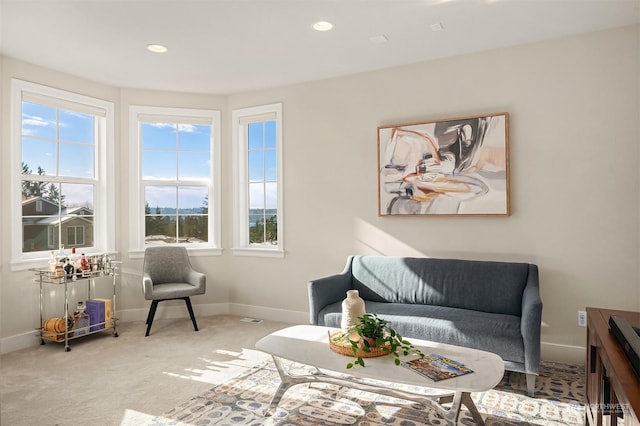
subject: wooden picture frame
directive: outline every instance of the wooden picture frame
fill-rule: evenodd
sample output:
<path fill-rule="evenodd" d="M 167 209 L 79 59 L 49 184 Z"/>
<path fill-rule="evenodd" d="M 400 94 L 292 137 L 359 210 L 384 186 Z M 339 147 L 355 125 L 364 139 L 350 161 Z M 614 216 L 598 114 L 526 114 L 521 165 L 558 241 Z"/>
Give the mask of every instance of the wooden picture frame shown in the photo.
<path fill-rule="evenodd" d="M 509 193 L 509 145 L 508 141 L 509 117 L 507 112 L 378 127 L 378 216 L 510 216 Z"/>

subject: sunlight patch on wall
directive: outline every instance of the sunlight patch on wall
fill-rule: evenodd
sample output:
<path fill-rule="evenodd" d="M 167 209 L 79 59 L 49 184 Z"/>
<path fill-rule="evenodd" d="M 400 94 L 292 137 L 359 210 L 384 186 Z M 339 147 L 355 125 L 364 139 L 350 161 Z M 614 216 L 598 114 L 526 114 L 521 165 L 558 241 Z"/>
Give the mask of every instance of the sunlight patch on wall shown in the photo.
<path fill-rule="evenodd" d="M 369 255 L 401 256 L 416 257 L 430 257 L 402 241 L 371 224 L 359 218 L 355 218 L 354 223 L 354 253 Z"/>

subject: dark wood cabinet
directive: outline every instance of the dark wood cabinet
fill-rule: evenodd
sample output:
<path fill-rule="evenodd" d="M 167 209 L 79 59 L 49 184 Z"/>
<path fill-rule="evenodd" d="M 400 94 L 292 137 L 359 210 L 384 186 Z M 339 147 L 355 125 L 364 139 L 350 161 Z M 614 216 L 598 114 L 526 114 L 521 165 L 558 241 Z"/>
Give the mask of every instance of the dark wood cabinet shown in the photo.
<path fill-rule="evenodd" d="M 635 373 L 623 349 L 609 329 L 609 318 L 613 315 L 624 317 L 632 326 L 640 327 L 640 312 L 633 312 L 605 309 L 587 308 L 587 338 L 586 373 L 586 424 L 590 426 L 612 425 L 639 426 L 640 406 L 640 379 Z"/>

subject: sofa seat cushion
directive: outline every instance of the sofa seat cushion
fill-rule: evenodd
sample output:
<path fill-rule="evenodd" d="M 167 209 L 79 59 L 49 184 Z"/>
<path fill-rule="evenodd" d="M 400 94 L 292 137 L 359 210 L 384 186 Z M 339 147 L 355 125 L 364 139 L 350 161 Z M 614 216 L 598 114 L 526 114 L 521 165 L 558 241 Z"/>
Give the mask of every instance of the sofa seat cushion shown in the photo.
<path fill-rule="evenodd" d="M 520 326 L 521 319 L 517 316 L 501 314 L 495 314 L 456 308 L 438 306 L 410 304 L 373 302 L 366 300 L 366 312 L 374 313 L 391 322 L 391 326 L 404 337 L 409 337 L 473 348 L 498 354 L 507 362 L 524 363 L 524 344 L 522 338 Z M 341 303 L 335 303 L 326 307 L 319 314 L 319 325 L 339 328 L 341 317 Z"/>

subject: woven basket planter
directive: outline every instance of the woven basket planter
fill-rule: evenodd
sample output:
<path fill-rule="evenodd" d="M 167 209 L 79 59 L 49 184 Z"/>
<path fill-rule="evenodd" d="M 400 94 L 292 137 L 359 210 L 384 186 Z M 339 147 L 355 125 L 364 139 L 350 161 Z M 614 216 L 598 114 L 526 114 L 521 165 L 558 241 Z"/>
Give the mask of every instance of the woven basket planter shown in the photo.
<path fill-rule="evenodd" d="M 342 331 L 337 331 L 329 334 L 329 347 L 335 352 L 342 355 L 353 357 L 354 355 L 351 343 L 348 339 L 339 339 L 343 333 Z M 356 355 L 356 357 L 365 358 L 380 357 L 391 353 L 375 346 L 375 340 L 369 339 L 370 345 L 369 352 L 365 352 L 362 348 L 363 344 L 361 343 Z M 356 333 L 349 337 L 352 340 L 359 340 L 362 338 Z"/>

